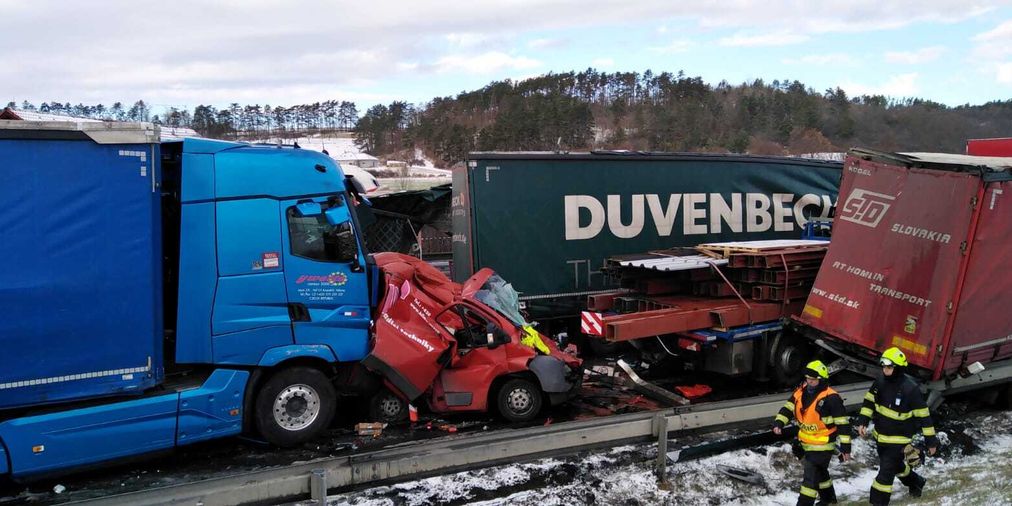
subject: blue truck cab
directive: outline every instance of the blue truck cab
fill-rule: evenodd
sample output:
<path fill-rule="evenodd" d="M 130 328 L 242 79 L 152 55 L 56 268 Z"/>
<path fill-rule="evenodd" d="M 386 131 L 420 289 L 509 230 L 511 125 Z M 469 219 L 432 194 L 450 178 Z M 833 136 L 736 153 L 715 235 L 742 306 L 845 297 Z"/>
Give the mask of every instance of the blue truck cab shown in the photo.
<path fill-rule="evenodd" d="M 0 121 L 0 252 L 0 362 L 0 473 L 23 479 L 247 431 L 283 447 L 298 444 L 318 435 L 330 422 L 344 385 L 339 379 L 368 352 L 372 286 L 376 277 L 358 230 L 355 196 L 349 193 L 340 166 L 323 154 L 291 148 L 197 139 L 160 143 L 157 126 L 144 124 Z"/>

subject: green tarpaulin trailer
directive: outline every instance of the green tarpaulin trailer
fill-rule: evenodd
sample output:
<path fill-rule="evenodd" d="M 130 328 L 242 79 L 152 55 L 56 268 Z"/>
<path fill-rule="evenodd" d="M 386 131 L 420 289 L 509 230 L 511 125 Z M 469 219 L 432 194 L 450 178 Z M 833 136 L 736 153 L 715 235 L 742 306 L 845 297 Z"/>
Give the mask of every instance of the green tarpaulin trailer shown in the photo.
<path fill-rule="evenodd" d="M 797 158 L 710 154 L 603 152 L 581 153 L 537 153 L 471 152 L 464 167 L 454 170 L 452 204 L 453 280 L 461 282 L 482 267 L 491 267 L 514 285 L 534 318 L 576 315 L 587 295 L 613 288 L 599 271 L 606 257 L 711 242 L 798 238 L 807 220 L 828 218 L 836 201 L 842 165 L 838 162 Z"/>

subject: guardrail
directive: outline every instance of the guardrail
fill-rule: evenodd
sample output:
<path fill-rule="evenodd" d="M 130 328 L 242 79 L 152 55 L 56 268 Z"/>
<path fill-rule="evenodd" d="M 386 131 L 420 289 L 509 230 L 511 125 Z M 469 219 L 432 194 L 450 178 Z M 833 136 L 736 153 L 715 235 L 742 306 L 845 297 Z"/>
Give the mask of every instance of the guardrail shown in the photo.
<path fill-rule="evenodd" d="M 327 491 L 427 477 L 504 464 L 575 453 L 584 450 L 652 440 L 660 436 L 658 428 L 666 435 L 685 430 L 709 431 L 770 421 L 788 396 L 783 393 L 757 397 L 555 424 L 550 426 L 500 430 L 490 433 L 452 436 L 441 440 L 412 443 L 367 453 L 324 459 L 314 462 L 235 475 L 69 503 L 85 505 L 161 505 L 200 504 L 204 506 L 224 506 L 291 501 L 311 498 L 320 499 Z M 835 387 L 849 409 L 859 406 L 870 382 Z"/>

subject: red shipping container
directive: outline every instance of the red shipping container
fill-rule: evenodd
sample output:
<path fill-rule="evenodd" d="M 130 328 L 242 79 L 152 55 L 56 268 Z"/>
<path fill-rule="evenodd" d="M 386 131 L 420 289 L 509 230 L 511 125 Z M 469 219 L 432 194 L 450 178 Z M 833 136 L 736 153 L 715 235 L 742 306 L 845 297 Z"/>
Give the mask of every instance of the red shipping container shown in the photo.
<path fill-rule="evenodd" d="M 1012 138 L 992 138 L 990 139 L 971 139 L 967 141 L 966 152 L 967 155 L 981 156 L 1006 157 L 1012 157 Z"/>
<path fill-rule="evenodd" d="M 1012 253 L 1012 158 L 992 158 L 930 153 L 892 154 L 853 149 L 846 159 L 831 243 L 800 320 L 828 336 L 863 348 L 871 357 L 894 345 L 904 351 L 912 365 L 928 370 L 934 380 L 978 359 L 981 363 L 1012 357 L 1012 275 L 1005 263 Z"/>

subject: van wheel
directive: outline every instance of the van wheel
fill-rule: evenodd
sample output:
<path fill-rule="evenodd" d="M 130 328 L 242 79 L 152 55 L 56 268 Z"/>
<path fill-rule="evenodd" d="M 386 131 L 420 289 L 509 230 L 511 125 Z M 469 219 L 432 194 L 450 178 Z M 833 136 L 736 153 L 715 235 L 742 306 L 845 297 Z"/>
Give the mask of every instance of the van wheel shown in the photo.
<path fill-rule="evenodd" d="M 371 420 L 379 422 L 394 424 L 404 422 L 408 417 L 408 405 L 404 400 L 386 388 L 383 388 L 369 399 L 369 412 Z"/>
<path fill-rule="evenodd" d="M 296 367 L 280 371 L 271 377 L 261 388 L 256 401 L 256 421 L 259 432 L 269 443 L 282 447 L 290 447 L 299 445 L 315 438 L 328 428 L 335 412 L 336 394 L 334 386 L 326 376 L 318 370 L 305 367 Z"/>
<path fill-rule="evenodd" d="M 543 400 L 540 388 L 530 381 L 522 378 L 514 378 L 504 383 L 497 393 L 496 398 L 496 403 L 499 413 L 506 419 L 512 422 L 522 422 L 531 420 L 540 412 Z"/>

